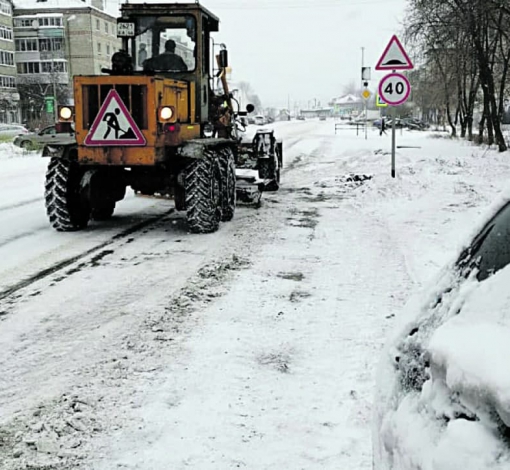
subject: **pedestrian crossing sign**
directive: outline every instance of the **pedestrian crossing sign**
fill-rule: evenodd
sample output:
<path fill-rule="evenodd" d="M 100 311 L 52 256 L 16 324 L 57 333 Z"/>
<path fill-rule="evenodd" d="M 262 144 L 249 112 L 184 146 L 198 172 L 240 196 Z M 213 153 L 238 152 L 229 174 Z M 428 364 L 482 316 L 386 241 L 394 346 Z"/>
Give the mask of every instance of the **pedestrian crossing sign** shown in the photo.
<path fill-rule="evenodd" d="M 388 105 L 388 104 L 384 102 L 378 93 L 377 92 L 376 99 L 376 106 L 379 107 L 387 107 Z"/>
<path fill-rule="evenodd" d="M 85 139 L 84 144 L 88 146 L 142 146 L 146 144 L 146 140 L 134 120 L 120 96 L 115 89 L 111 89 L 101 107 Z"/>

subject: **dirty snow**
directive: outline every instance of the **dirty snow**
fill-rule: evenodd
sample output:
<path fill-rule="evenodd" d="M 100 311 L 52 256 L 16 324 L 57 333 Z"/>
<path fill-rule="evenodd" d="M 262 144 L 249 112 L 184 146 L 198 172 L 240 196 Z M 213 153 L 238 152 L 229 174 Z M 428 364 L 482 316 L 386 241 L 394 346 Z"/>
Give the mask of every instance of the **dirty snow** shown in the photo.
<path fill-rule="evenodd" d="M 398 144 L 412 147 L 397 150 L 397 178 L 390 178 L 390 138 L 370 129 L 367 139 L 348 128 L 335 135 L 332 120 L 274 123 L 277 134 L 284 142 L 283 184 L 279 192 L 265 195 L 260 209 L 242 205 L 231 223 L 223 224 L 217 233 L 203 236 L 187 234 L 182 216 L 166 201 L 130 196 L 119 204 L 113 219 L 78 233 L 56 233 L 47 225 L 42 198 L 46 162 L 36 153 L 25 154 L 5 145 L 0 150 L 0 349 L 0 466 L 1 470 L 38 469 L 212 469 L 245 468 L 338 469 L 369 470 L 372 465 L 371 429 L 376 370 L 385 338 L 402 319 L 396 319 L 410 295 L 425 286 L 465 243 L 480 216 L 493 210 L 492 202 L 507 185 L 508 155 L 433 133 L 397 132 Z M 418 421 L 400 423 L 420 453 L 419 437 L 436 430 L 420 428 Z M 483 443 L 483 430 L 451 429 L 444 445 L 466 435 Z M 25 282 L 40 273 L 38 281 Z"/>

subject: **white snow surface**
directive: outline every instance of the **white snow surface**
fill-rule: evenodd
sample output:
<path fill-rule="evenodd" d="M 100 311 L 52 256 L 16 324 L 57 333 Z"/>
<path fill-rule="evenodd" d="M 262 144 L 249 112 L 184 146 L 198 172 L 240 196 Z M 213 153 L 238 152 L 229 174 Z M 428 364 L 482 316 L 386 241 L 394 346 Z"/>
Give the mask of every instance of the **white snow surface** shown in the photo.
<path fill-rule="evenodd" d="M 280 192 L 264 194 L 260 209 L 240 204 L 232 222 L 222 224 L 218 232 L 208 235 L 187 234 L 182 213 L 172 212 L 171 201 L 137 197 L 129 193 L 108 222 L 94 222 L 82 232 L 60 233 L 51 230 L 44 211 L 44 174 L 47 161 L 37 153 L 25 153 L 5 143 L 0 151 L 0 469 L 176 469 L 334 469 L 367 470 L 372 468 L 372 415 L 381 412 L 374 403 L 377 370 L 382 377 L 377 384 L 384 389 L 384 367 L 378 367 L 387 335 L 394 340 L 416 317 L 411 308 L 440 288 L 435 279 L 442 267 L 452 261 L 479 227 L 508 196 L 509 154 L 447 138 L 444 133 L 397 132 L 397 154 L 397 178 L 390 178 L 390 138 L 370 129 L 367 139 L 348 128 L 335 135 L 333 121 L 278 122 L 271 126 L 284 143 L 284 168 Z M 432 352 L 447 371 L 447 385 L 487 391 L 508 405 L 508 374 L 504 375 L 508 332 L 508 296 L 499 295 L 502 283 L 508 284 L 510 270 L 504 269 L 481 287 L 486 303 L 466 292 L 467 314 L 440 327 L 431 343 Z M 444 431 L 423 413 L 424 401 L 445 407 L 446 393 L 438 382 L 424 388 L 423 396 L 406 399 L 405 409 L 393 419 L 385 438 L 398 440 L 409 453 L 396 456 L 401 469 L 509 469 L 507 460 L 494 458 L 509 453 L 481 423 L 456 421 Z M 373 176 L 367 181 L 353 182 L 352 174 Z"/>

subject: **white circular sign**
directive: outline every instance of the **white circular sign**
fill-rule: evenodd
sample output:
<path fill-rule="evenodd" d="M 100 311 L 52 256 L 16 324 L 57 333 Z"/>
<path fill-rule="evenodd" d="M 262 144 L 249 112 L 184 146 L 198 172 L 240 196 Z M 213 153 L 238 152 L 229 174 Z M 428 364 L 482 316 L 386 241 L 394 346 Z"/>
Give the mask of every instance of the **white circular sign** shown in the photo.
<path fill-rule="evenodd" d="M 389 105 L 396 106 L 405 102 L 408 98 L 411 90 L 411 86 L 408 80 L 404 75 L 397 73 L 391 73 L 382 79 L 379 85 L 379 94 L 383 101 Z"/>

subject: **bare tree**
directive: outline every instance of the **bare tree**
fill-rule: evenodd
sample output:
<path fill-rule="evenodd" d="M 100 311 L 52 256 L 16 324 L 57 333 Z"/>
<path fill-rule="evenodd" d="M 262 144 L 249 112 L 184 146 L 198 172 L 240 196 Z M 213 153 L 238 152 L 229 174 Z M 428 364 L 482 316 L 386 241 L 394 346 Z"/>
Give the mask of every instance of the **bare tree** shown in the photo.
<path fill-rule="evenodd" d="M 62 74 L 53 72 L 46 75 L 40 74 L 34 74 L 23 76 L 22 74 L 18 75 L 18 82 L 17 86 L 20 97 L 20 102 L 23 114 L 31 126 L 37 127 L 43 124 L 47 124 L 54 121 L 53 115 L 48 115 L 45 111 L 45 98 L 53 95 L 55 87 L 57 104 L 68 103 L 72 95 L 70 86 L 62 80 Z"/>
<path fill-rule="evenodd" d="M 479 126 L 479 139 L 482 140 L 485 127 L 487 131 L 489 144 L 496 143 L 500 151 L 508 149 L 500 125 L 510 61 L 510 0 L 409 0 L 410 5 L 406 31 L 407 35 L 417 43 L 433 62 L 444 89 L 443 99 L 453 134 L 458 123 L 461 127 L 461 135 L 471 139 L 474 111 L 481 88 L 483 114 Z"/>

